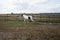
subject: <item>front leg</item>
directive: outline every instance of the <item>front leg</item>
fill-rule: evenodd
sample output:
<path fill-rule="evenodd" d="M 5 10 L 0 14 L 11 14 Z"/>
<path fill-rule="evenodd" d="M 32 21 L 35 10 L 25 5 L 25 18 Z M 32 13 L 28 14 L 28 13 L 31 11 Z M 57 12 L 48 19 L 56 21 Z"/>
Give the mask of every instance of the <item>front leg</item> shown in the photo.
<path fill-rule="evenodd" d="M 25 18 L 24 21 L 25 23 Z"/>

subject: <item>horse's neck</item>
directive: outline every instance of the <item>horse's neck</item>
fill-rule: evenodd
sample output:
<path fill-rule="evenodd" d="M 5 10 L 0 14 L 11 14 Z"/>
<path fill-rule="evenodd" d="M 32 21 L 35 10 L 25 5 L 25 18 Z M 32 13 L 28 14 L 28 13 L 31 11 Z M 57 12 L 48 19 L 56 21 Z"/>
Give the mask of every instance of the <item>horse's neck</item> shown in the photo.
<path fill-rule="evenodd" d="M 23 17 L 29 17 L 27 15 L 23 15 Z"/>
<path fill-rule="evenodd" d="M 26 16 L 28 15 L 24 15 L 22 16 Z"/>
<path fill-rule="evenodd" d="M 25 16 L 27 15 L 22 15 Z"/>

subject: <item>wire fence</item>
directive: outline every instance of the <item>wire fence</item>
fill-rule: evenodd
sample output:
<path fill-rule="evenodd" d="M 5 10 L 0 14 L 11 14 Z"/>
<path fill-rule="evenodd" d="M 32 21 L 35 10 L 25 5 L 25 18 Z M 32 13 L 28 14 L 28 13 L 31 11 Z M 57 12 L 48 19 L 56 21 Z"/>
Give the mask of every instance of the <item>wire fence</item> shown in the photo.
<path fill-rule="evenodd" d="M 25 14 L 28 15 L 32 15 L 35 21 L 42 22 L 59 22 L 60 24 L 60 14 Z M 0 16 L 0 20 L 8 21 L 11 20 L 15 21 L 16 20 L 23 20 L 23 17 L 21 15 L 23 14 L 3 14 L 1 15 Z"/>
<path fill-rule="evenodd" d="M 3 20 L 5 21 L 8 20 L 6 21 L 11 20 L 23 20 L 23 16 L 22 18 L 21 14 L 4 14 L 0 15 L 0 20 Z M 36 20 L 36 17 L 39 19 L 40 17 L 40 15 L 38 15 L 35 17 L 34 15 L 33 15 Z M 30 15 L 29 13 L 28 15 Z"/>

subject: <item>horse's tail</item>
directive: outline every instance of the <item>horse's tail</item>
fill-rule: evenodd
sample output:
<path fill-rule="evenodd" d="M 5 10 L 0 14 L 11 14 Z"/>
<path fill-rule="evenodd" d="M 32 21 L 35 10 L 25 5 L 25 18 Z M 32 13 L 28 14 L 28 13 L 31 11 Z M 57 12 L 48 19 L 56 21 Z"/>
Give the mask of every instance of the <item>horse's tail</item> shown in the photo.
<path fill-rule="evenodd" d="M 34 19 L 31 15 L 30 18 L 33 23 L 34 21 Z"/>

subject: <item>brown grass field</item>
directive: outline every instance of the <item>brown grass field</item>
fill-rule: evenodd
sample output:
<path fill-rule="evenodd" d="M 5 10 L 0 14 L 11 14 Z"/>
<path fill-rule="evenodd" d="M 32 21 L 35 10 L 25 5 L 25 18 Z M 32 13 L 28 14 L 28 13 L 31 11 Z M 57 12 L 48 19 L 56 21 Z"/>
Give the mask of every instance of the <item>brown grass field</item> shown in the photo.
<path fill-rule="evenodd" d="M 16 15 L 13 16 L 13 15 L 9 15 L 12 16 L 12 17 L 9 18 L 9 17 L 7 17 L 4 15 L 4 17 L 2 18 L 1 18 L 3 15 L 0 15 L 0 40 L 60 40 L 60 19 L 59 18 L 60 18 L 60 14 L 52 15 L 52 16 L 50 16 L 48 14 L 44 14 L 44 15 L 40 14 L 39 16 L 38 15 L 33 15 L 34 16 L 35 22 L 34 23 L 30 21 L 29 22 L 23 22 L 23 20 L 17 19 L 17 17 L 20 17 L 18 16 L 16 17 L 16 18 L 14 18 Z M 12 20 L 14 18 L 14 20 Z M 10 19 L 10 18 L 12 18 Z M 41 18 L 39 19 L 39 18 Z M 47 15 L 48 15 L 48 16 Z M 58 16 L 59 15 L 59 16 Z M 23 18 L 22 19 L 23 19 Z"/>

